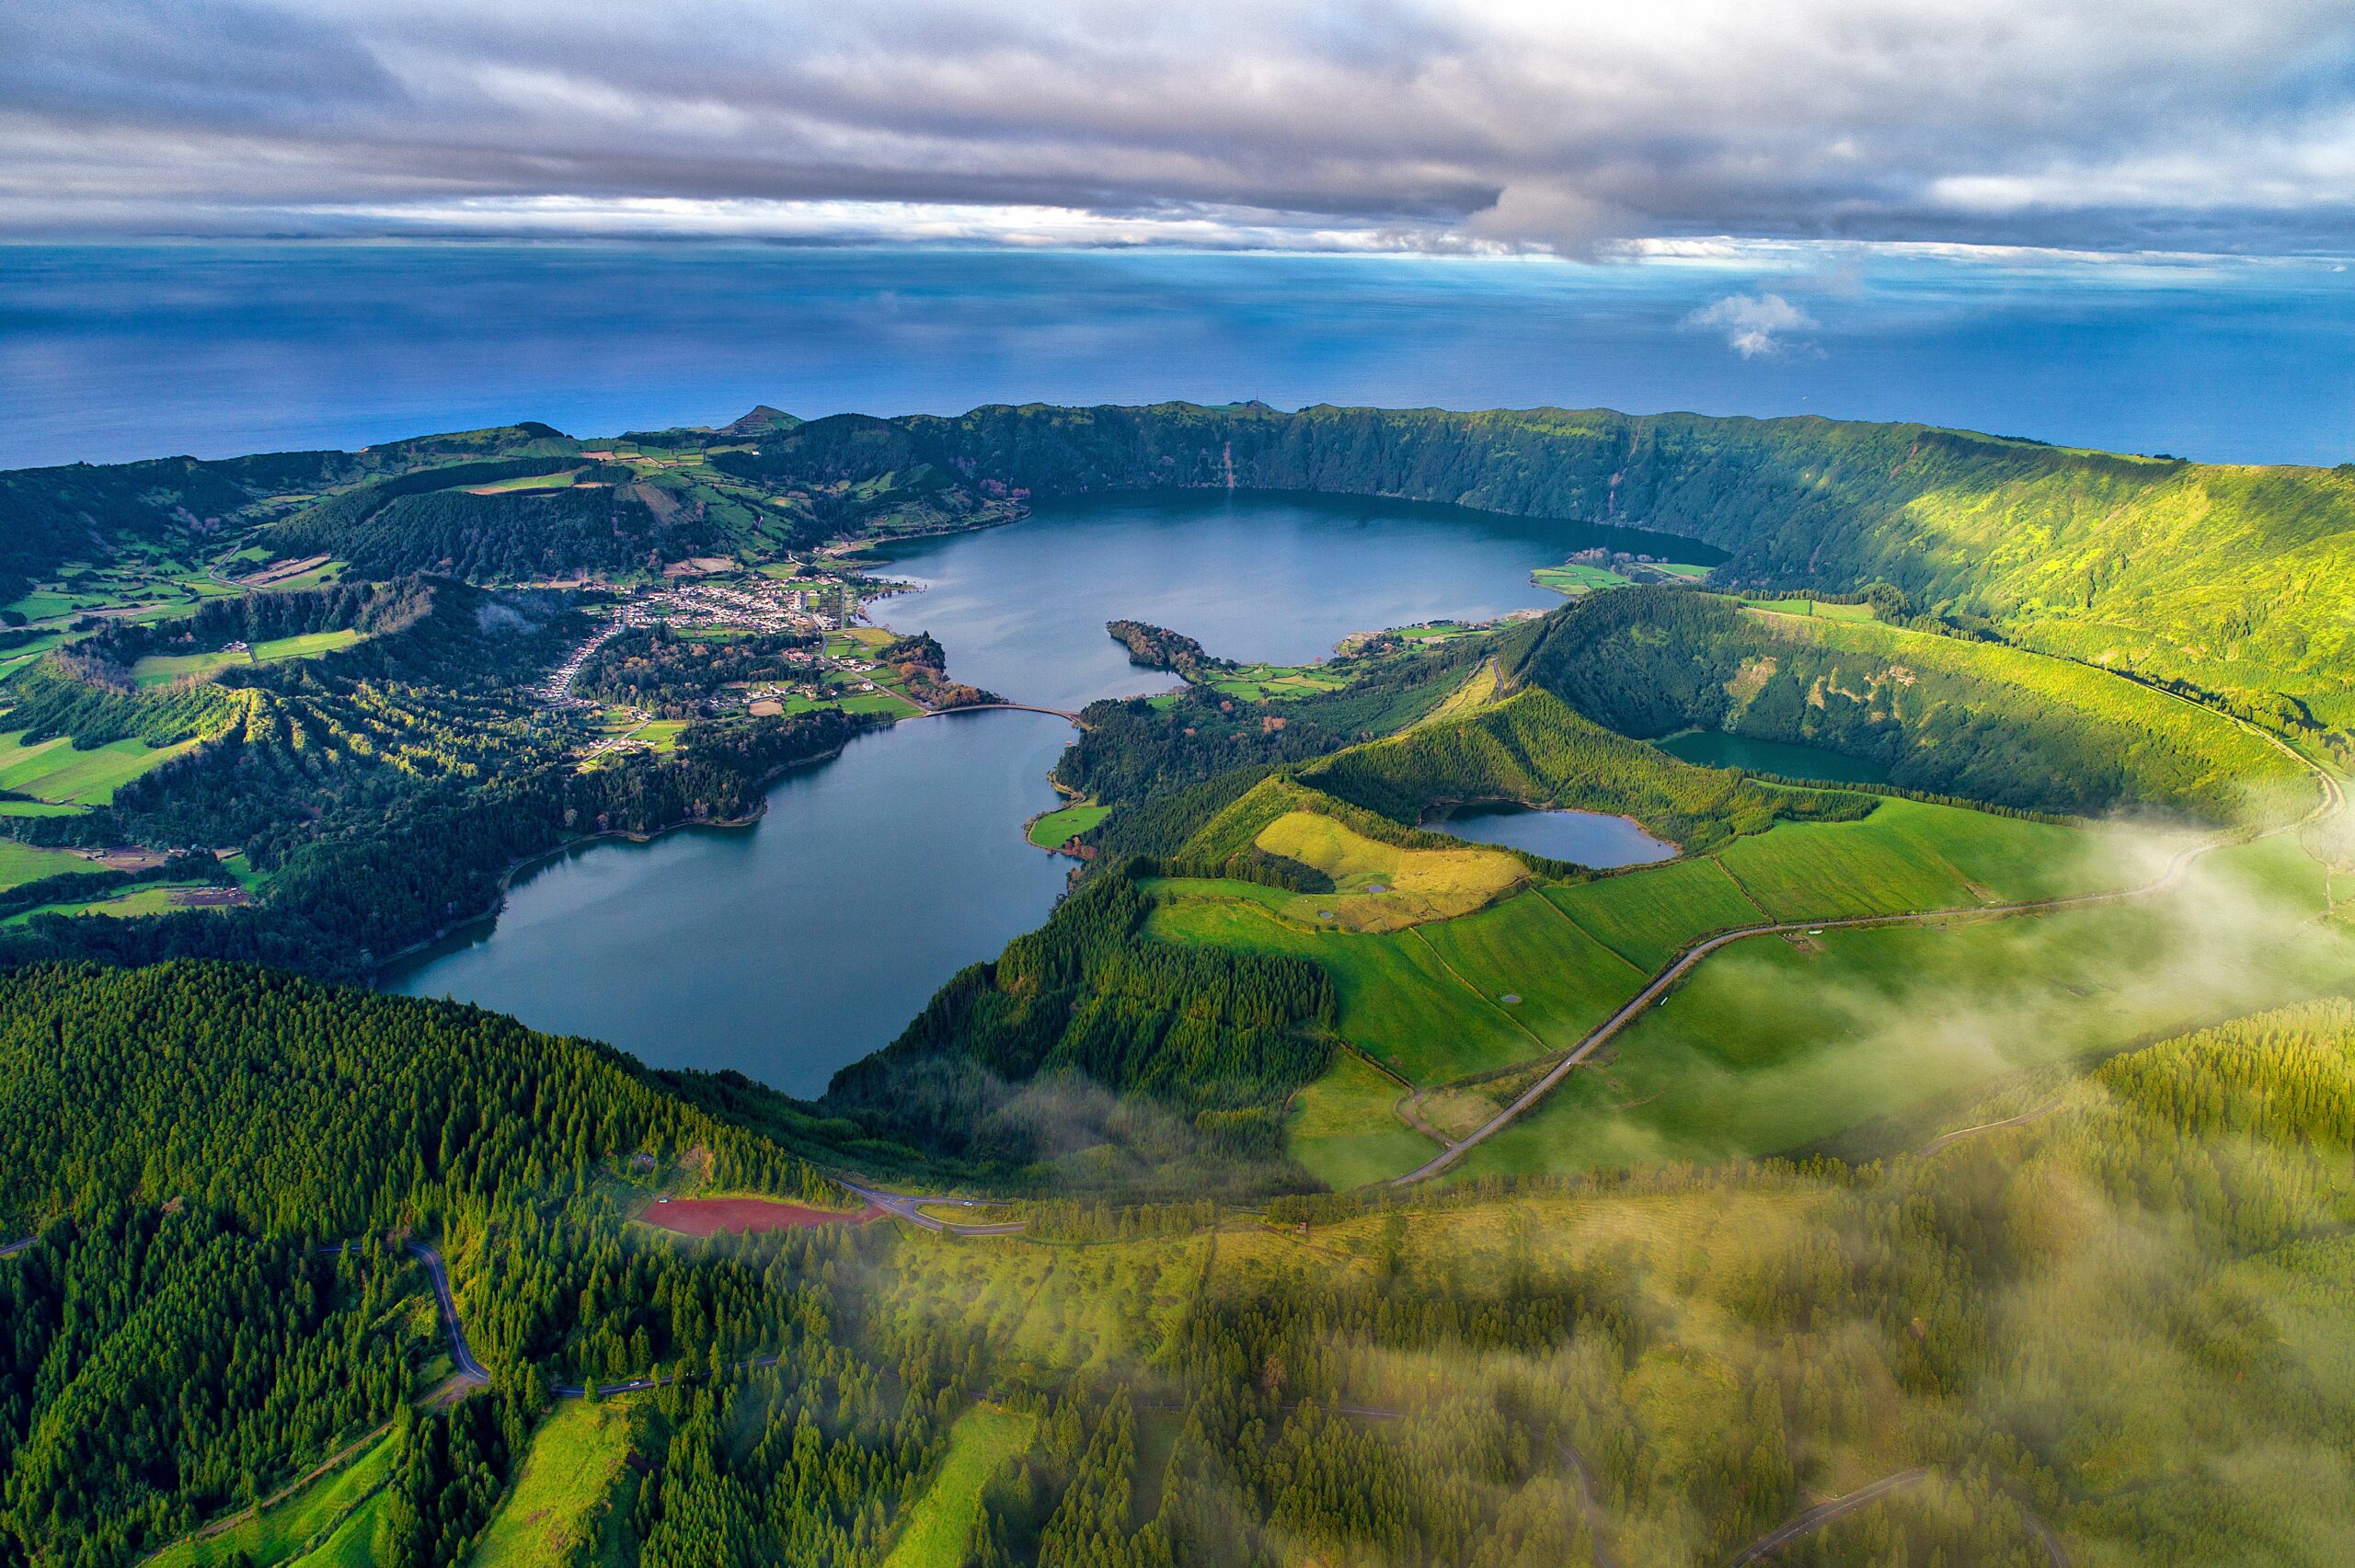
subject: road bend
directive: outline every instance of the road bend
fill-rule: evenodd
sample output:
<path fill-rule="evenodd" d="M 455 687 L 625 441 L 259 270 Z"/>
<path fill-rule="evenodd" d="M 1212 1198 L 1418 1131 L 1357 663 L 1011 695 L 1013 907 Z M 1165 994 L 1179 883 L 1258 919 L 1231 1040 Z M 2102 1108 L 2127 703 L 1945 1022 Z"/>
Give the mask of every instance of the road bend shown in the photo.
<path fill-rule="evenodd" d="M 1017 1233 L 1027 1228 L 1027 1221 L 991 1223 L 965 1223 L 944 1220 L 922 1212 L 919 1206 L 966 1207 L 988 1207 L 979 1200 L 906 1195 L 868 1187 L 836 1175 L 836 1183 L 884 1212 L 927 1230 L 960 1236 L 994 1236 Z"/>

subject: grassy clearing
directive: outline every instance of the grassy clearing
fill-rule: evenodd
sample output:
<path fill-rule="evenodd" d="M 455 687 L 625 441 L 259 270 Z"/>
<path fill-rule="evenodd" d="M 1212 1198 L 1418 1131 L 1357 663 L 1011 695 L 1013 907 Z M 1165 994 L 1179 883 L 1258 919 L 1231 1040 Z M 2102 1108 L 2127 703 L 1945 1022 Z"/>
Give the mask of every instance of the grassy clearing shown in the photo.
<path fill-rule="evenodd" d="M 199 881 L 141 885 L 119 894 L 96 899 L 63 901 L 45 905 L 6 918 L 0 925 L 21 926 L 39 915 L 54 914 L 71 916 L 87 914 L 114 918 L 130 918 L 164 913 L 177 908 L 173 896 L 176 891 L 210 886 Z"/>
<path fill-rule="evenodd" d="M 1869 604 L 1845 604 L 1829 603 L 1809 599 L 1781 599 L 1741 596 L 1740 601 L 1745 608 L 1770 613 L 1832 620 L 1870 622 L 1878 620 L 1877 612 Z"/>
<path fill-rule="evenodd" d="M 385 1543 L 379 1539 L 392 1499 L 389 1491 L 379 1491 L 363 1502 L 318 1548 L 297 1560 L 293 1568 L 382 1568 L 385 1556 Z"/>
<path fill-rule="evenodd" d="M 689 720 L 655 719 L 637 729 L 635 739 L 652 751 L 658 753 L 667 753 L 676 750 L 680 737 L 687 727 Z"/>
<path fill-rule="evenodd" d="M 350 628 L 267 640 L 254 645 L 247 652 L 221 650 L 184 655 L 147 655 L 136 661 L 131 673 L 142 688 L 163 685 L 186 678 L 207 678 L 225 669 L 309 658 L 350 646 L 361 639 L 358 631 Z"/>
<path fill-rule="evenodd" d="M 1289 1151 L 1317 1178 L 1338 1191 L 1399 1175 L 1429 1160 L 1439 1150 L 1430 1140 L 1398 1123 L 1392 1108 L 1404 1091 L 1396 1082 L 1354 1053 L 1342 1052 L 1328 1073 L 1295 1095 L 1288 1120 Z"/>
<path fill-rule="evenodd" d="M 1500 681 L 1495 661 L 1491 659 L 1483 663 L 1465 682 L 1409 727 L 1414 728 L 1463 716 L 1488 705 L 1497 700 Z"/>
<path fill-rule="evenodd" d="M 1759 921 L 1762 915 L 1714 858 L 1683 859 L 1573 887 L 1547 887 L 1543 893 L 1597 941 L 1647 973 L 1656 972 L 1682 950 L 1706 934 Z"/>
<path fill-rule="evenodd" d="M 1530 574 L 1532 581 L 1542 587 L 1572 596 L 1630 584 L 1633 579 L 1620 574 L 1597 567 L 1573 563 L 1561 566 L 1537 568 Z"/>
<path fill-rule="evenodd" d="M 1110 813 L 1110 807 L 1093 804 L 1078 804 L 1044 814 L 1031 823 L 1028 832 L 1029 841 L 1043 849 L 1058 849 L 1073 838 L 1096 827 Z"/>
<path fill-rule="evenodd" d="M 262 1568 L 303 1559 L 310 1562 L 323 1560 L 313 1549 L 325 1547 L 385 1482 L 392 1473 L 396 1439 L 389 1431 L 344 1466 L 326 1474 L 282 1501 L 212 1536 L 178 1541 L 148 1560 L 149 1568 L 211 1568 L 242 1561 Z"/>
<path fill-rule="evenodd" d="M 520 476 L 468 488 L 468 493 L 476 495 L 494 495 L 517 491 L 562 489 L 571 487 L 577 478 L 586 469 L 575 469 L 554 474 Z"/>
<path fill-rule="evenodd" d="M 1573 1170 L 1675 1158 L 1703 1161 L 1789 1150 L 2025 1070 L 2102 1052 L 2263 1007 L 2344 988 L 2355 956 L 2347 928 L 2314 920 L 2322 906 L 2321 869 L 2284 839 L 2210 855 L 2167 896 L 2001 920 L 1965 918 L 1935 925 L 1827 932 L 1812 939 L 1752 938 L 1716 955 L 1606 1049 L 1603 1065 L 1574 1073 L 1540 1107 L 1469 1156 L 1467 1171 Z"/>
<path fill-rule="evenodd" d="M 1728 845 L 1717 853 L 1725 868 L 1759 905 L 1777 919 L 1831 918 L 2033 900 L 2132 885 L 2153 875 L 2172 845 L 2164 836 L 2094 832 L 1892 797 L 1882 801 L 1869 817 L 1854 823 L 1787 823 Z"/>
<path fill-rule="evenodd" d="M 86 750 L 75 750 L 68 738 L 60 736 L 27 746 L 22 731 L 0 736 L 0 788 L 22 793 L 47 801 L 85 807 L 110 804 L 116 789 L 199 744 L 195 738 L 155 749 L 132 737 Z"/>
<path fill-rule="evenodd" d="M 0 839 L 0 889 L 13 887 L 46 877 L 75 873 L 94 873 L 105 869 L 97 863 L 65 851 L 41 848 L 6 839 Z"/>
<path fill-rule="evenodd" d="M 1340 690 L 1349 683 L 1346 677 L 1334 673 L 1323 663 L 1292 666 L 1258 662 L 1238 666 L 1221 673 L 1207 684 L 1224 696 L 1253 702 L 1315 694 Z"/>
<path fill-rule="evenodd" d="M 923 1495 L 909 1505 L 899 1538 L 886 1562 L 886 1568 L 957 1568 L 962 1562 L 969 1531 L 979 1512 L 982 1490 L 989 1480 L 1028 1447 L 1037 1425 L 1037 1415 L 982 1403 L 966 1412 L 951 1429 L 949 1451 Z"/>
<path fill-rule="evenodd" d="M 1534 889 L 1470 917 L 1418 927 L 1415 932 L 1465 985 L 1495 1004 L 1553 1050 L 1569 1049 L 1643 985 L 1647 975 L 1592 938 Z"/>
<path fill-rule="evenodd" d="M 1361 932 L 1388 931 L 1472 912 L 1528 878 L 1527 869 L 1514 857 L 1487 849 L 1441 850 L 1403 849 L 1365 838 L 1335 819 L 1317 813 L 1293 810 L 1274 819 L 1256 836 L 1258 848 L 1311 865 L 1333 879 L 1337 892 L 1296 896 L 1288 910 L 1304 922 L 1327 921 L 1340 930 Z"/>
<path fill-rule="evenodd" d="M 894 692 L 879 689 L 876 692 L 852 694 L 844 697 L 834 704 L 846 713 L 883 713 L 896 719 L 918 716 L 925 711 L 915 704 Z"/>
<path fill-rule="evenodd" d="M 1166 902 L 1148 921 L 1147 933 L 1162 940 L 1207 943 L 1243 951 L 1292 955 L 1318 962 L 1334 978 L 1338 1003 L 1338 1030 L 1403 1077 L 1422 1085 L 1511 1064 L 1533 1055 L 1539 1047 L 1507 1014 L 1451 975 L 1431 948 L 1410 933 L 1363 934 L 1312 930 L 1270 910 L 1258 895 L 1287 896 L 1264 888 L 1250 896 L 1198 896 L 1235 884 L 1172 882 L 1162 886 Z"/>
<path fill-rule="evenodd" d="M 626 1401 L 565 1401 L 538 1426 L 511 1492 L 488 1523 L 470 1561 L 475 1568 L 555 1568 L 570 1561 L 590 1538 L 630 1453 L 634 1405 Z"/>

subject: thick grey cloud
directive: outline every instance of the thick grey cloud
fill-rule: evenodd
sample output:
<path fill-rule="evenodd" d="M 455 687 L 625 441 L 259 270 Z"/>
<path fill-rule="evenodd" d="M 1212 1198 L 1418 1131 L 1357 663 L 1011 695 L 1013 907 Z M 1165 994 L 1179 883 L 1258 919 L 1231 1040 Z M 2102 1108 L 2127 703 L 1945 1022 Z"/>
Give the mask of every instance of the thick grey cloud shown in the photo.
<path fill-rule="evenodd" d="M 1714 235 L 2015 243 L 2100 248 L 2344 249 L 2355 233 L 2355 0 L 1720 0 L 1140 4 L 947 6 L 922 0 L 600 5 L 442 0 L 0 0 L 0 228 L 11 232 L 638 232 L 1313 246 L 1585 246 L 1633 236 Z"/>

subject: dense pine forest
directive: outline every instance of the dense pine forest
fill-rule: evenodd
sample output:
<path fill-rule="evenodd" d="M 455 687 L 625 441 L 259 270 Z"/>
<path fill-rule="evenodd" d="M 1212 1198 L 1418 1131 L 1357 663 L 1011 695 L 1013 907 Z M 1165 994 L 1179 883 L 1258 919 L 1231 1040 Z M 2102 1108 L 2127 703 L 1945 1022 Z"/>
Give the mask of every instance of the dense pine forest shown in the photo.
<path fill-rule="evenodd" d="M 972 1563 L 1281 1562 L 1304 1549 L 1350 1561 L 1502 1563 L 1720 1562 L 1819 1498 L 1897 1477 L 1890 1497 L 1790 1549 L 1799 1562 L 2043 1563 L 2054 1549 L 2093 1560 L 2327 1562 L 2346 1548 L 2344 1247 L 2331 1219 L 2349 1200 L 2355 1017 L 2342 1001 L 2269 1015 L 2123 1055 L 2015 1126 L 2001 1099 L 1958 1119 L 2001 1125 L 1886 1166 L 1755 1165 L 1458 1188 L 1430 1196 L 1286 1199 L 1258 1217 L 1182 1207 L 1136 1217 L 1083 1246 L 835 1226 L 695 1246 L 624 1230 L 566 1316 L 573 1356 L 607 1339 L 666 1361 L 650 1330 L 705 1302 L 691 1379 L 622 1400 L 620 1463 L 592 1502 L 595 1539 L 634 1562 L 882 1561 L 932 1504 L 970 1427 L 1013 1436 L 943 1560 Z M 265 1493 L 310 1454 L 351 1436 L 395 1444 L 390 1482 L 365 1515 L 380 1562 L 459 1563 L 489 1531 L 551 1409 L 558 1347 L 452 1408 L 405 1408 L 430 1349 L 400 1254 L 303 1245 L 353 1212 L 301 1162 L 232 1154 L 220 1181 L 105 1157 L 151 1123 L 155 1093 L 216 1070 L 201 1039 L 241 1038 L 239 1070 L 278 1083 L 288 1130 L 383 1052 L 261 1054 L 264 1037 L 303 1038 L 305 1011 L 362 999 L 233 970 L 177 968 L 149 979 L 88 970 L 40 978 L 1 1095 L 18 1126 L 49 1116 L 64 1061 L 101 1063 L 124 1114 L 79 1118 L 75 1204 L 0 1269 L 10 1324 L 0 1411 L 9 1549 L 30 1561 L 120 1562 L 211 1511 Z M 447 1105 L 513 1155 L 416 1177 L 385 1162 L 372 1200 L 444 1217 L 535 1190 L 554 1224 L 626 1173 L 610 1157 L 716 1134 L 593 1054 L 446 1006 L 382 1001 L 357 1016 L 430 1049 L 418 1081 L 456 1080 Z M 466 1098 L 521 1045 L 558 1086 L 531 1101 Z M 503 1299 L 534 1276 L 497 1265 L 465 1309 L 506 1356 Z M 196 1024 L 112 1066 L 160 1004 L 185 1000 Z M 564 1131 L 583 1090 L 619 1115 Z M 168 1425 L 144 1417 L 157 1378 L 179 1389 Z M 241 1031 L 204 1027 L 212 997 L 241 1009 Z M 2269 1456 L 2254 1470 L 2217 1461 L 2235 1449 Z M 180 1145 L 201 1160 L 230 1129 Z"/>

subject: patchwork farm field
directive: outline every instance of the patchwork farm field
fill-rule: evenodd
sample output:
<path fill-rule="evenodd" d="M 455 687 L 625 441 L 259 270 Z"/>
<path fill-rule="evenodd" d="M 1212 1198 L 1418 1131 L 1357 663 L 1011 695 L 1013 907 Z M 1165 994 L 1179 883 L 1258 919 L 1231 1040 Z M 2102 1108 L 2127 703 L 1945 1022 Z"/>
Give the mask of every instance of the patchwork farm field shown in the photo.
<path fill-rule="evenodd" d="M 78 873 L 94 873 L 104 869 L 99 864 L 66 851 L 43 848 L 0 837 L 0 890 L 52 876 Z"/>
<path fill-rule="evenodd" d="M 1160 885 L 1166 900 L 1146 924 L 1147 934 L 1159 939 L 1305 957 L 1320 964 L 1335 979 L 1340 1032 L 1400 1075 L 1419 1084 L 1438 1082 L 1518 1061 L 1540 1047 L 1504 1011 L 1451 975 L 1430 946 L 1406 933 L 1370 934 L 1314 931 L 1276 914 L 1255 898 L 1194 894 L 1226 884 L 1176 882 Z"/>
<path fill-rule="evenodd" d="M 1397 1121 L 1391 1108 L 1405 1091 L 1397 1082 L 1354 1053 L 1341 1052 L 1328 1074 L 1295 1094 L 1287 1123 L 1290 1153 L 1321 1181 L 1339 1191 L 1399 1175 L 1430 1159 L 1437 1146 Z"/>
<path fill-rule="evenodd" d="M 1547 887 L 1541 893 L 1597 941 L 1648 975 L 1666 966 L 1678 952 L 1707 934 L 1761 921 L 1766 913 L 1744 895 L 1715 857 L 1702 857 L 1681 860 L 1580 885 Z"/>
<path fill-rule="evenodd" d="M 2069 1059 L 2222 1014 L 2223 997 L 2251 1007 L 2314 992 L 2341 958 L 2321 923 L 2323 872 L 2286 837 L 2212 853 L 2165 899 L 1988 919 L 1978 909 L 2144 885 L 2187 841 L 2173 834 L 2081 829 L 1889 797 L 1859 822 L 1782 824 L 1718 852 L 1582 883 L 1535 887 L 1467 914 L 1387 931 L 1343 930 L 1315 917 L 1341 900 L 1229 880 L 1161 880 L 1147 933 L 1156 939 L 1310 958 L 1334 978 L 1340 1034 L 1428 1096 L 1426 1116 L 1460 1135 L 1511 1100 L 1543 1062 L 1576 1046 L 1681 953 L 1711 933 L 1771 922 L 1927 910 L 1958 911 L 1937 924 L 1750 939 L 1717 955 L 1535 1110 L 1474 1154 L 1466 1170 L 1564 1170 L 1646 1160 L 1771 1153 L 2015 1069 Z M 1329 1185 L 1352 1185 L 1401 1173 L 1434 1151 L 1391 1110 L 1402 1092 L 1372 1066 L 1346 1056 L 1291 1107 L 1292 1151 Z M 1319 866 L 1346 887 L 1389 876 L 1414 853 L 1364 840 L 1331 820 L 1296 812 L 1260 843 Z M 2218 899 L 2268 910 L 2267 942 L 2222 971 L 2184 960 L 2186 923 Z"/>
<path fill-rule="evenodd" d="M 1705 1161 L 1788 1151 L 1936 1098 L 1990 1085 L 2020 1070 L 2084 1059 L 2260 1008 L 2345 989 L 2355 959 L 2345 927 L 2323 923 L 2321 868 L 2284 839 L 2217 853 L 2164 897 L 2001 919 L 1965 917 L 1936 924 L 1829 931 L 1814 938 L 1752 937 L 1717 954 L 1530 1113 L 1474 1150 L 1461 1167 L 1467 1173 L 1580 1170 L 1669 1159 Z"/>
<path fill-rule="evenodd" d="M 2154 876 L 2173 846 L 2163 837 L 2103 833 L 1890 797 L 1862 820 L 1851 823 L 1786 823 L 1725 846 L 1716 857 L 1751 899 L 1776 920 L 1827 919 L 2038 900 L 2130 886 Z"/>
<path fill-rule="evenodd" d="M 1529 876 L 1525 865 L 1511 855 L 1486 849 L 1441 850 L 1406 849 L 1365 838 L 1330 817 L 1295 810 L 1276 818 L 1257 835 L 1257 847 L 1322 871 L 1336 885 L 1334 893 L 1296 895 L 1286 910 L 1304 922 L 1329 921 L 1345 932 L 1384 932 L 1472 912 Z"/>

